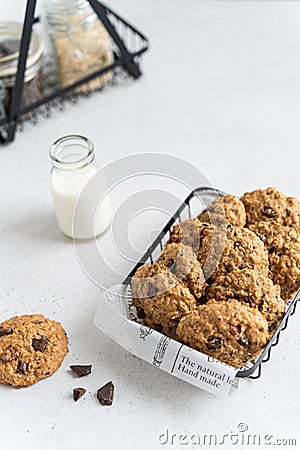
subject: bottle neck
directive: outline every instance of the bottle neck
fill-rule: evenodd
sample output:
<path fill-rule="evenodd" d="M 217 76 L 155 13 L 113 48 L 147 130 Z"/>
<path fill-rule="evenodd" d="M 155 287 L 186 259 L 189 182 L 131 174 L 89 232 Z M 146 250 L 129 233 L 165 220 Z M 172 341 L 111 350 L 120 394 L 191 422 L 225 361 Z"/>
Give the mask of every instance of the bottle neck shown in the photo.
<path fill-rule="evenodd" d="M 78 171 L 91 165 L 95 161 L 94 145 L 88 138 L 78 135 L 67 135 L 55 141 L 51 147 L 49 152 L 52 164 L 54 168 L 67 172 Z"/>

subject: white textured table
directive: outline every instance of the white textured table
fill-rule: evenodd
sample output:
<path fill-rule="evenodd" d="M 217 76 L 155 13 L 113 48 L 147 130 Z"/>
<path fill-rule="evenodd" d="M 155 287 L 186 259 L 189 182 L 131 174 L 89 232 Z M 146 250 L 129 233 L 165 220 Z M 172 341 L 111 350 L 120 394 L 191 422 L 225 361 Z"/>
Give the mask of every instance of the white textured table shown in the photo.
<path fill-rule="evenodd" d="M 59 233 L 55 221 L 48 180 L 49 167 L 48 147 L 56 137 L 71 132 L 86 134 L 95 142 L 99 159 L 105 164 L 119 157 L 139 152 L 165 152 L 182 157 L 199 167 L 216 187 L 238 194 L 246 190 L 273 185 L 286 193 L 300 197 L 299 177 L 300 35 L 300 4 L 296 2 L 211 2 L 183 1 L 117 0 L 113 7 L 150 35 L 152 47 L 145 60 L 145 76 L 136 83 L 97 95 L 19 135 L 13 144 L 0 150 L 1 215 L 0 226 L 1 251 L 0 268 L 0 321 L 16 314 L 39 312 L 61 321 L 67 329 L 70 340 L 70 352 L 58 373 L 28 389 L 16 390 L 0 387 L 0 448 L 29 450 L 86 449 L 180 448 L 179 433 L 188 433 L 184 447 L 192 448 L 192 434 L 216 433 L 220 442 L 224 433 L 242 434 L 238 430 L 238 423 L 248 424 L 248 434 L 272 435 L 277 438 L 295 438 L 299 447 L 300 344 L 299 313 L 290 320 L 288 330 L 282 334 L 280 344 L 273 352 L 271 362 L 263 367 L 262 377 L 256 381 L 242 383 L 240 392 L 235 392 L 224 402 L 162 372 L 129 354 L 92 326 L 92 322 L 100 291 L 82 271 L 71 243 Z M 95 390 L 111 378 L 116 384 L 115 404 L 109 408 L 101 407 L 95 397 Z M 77 363 L 93 363 L 93 376 L 78 380 L 68 374 L 68 364 Z M 1 4 L 1 19 L 21 18 L 17 1 Z M 71 397 L 72 387 L 85 386 L 91 394 L 75 404 Z M 270 445 L 252 446 L 234 444 L 234 437 L 223 448 L 270 448 Z M 176 438 L 162 446 L 158 437 L 167 430 Z M 107 286 L 118 280 L 111 279 L 109 272 L 103 272 L 103 285 Z"/>

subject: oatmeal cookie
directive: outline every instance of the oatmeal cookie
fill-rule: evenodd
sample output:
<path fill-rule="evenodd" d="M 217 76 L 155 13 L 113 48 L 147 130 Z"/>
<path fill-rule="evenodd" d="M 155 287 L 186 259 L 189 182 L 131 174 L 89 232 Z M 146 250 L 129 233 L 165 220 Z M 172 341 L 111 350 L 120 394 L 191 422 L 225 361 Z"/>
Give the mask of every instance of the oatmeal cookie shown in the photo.
<path fill-rule="evenodd" d="M 206 300 L 225 301 L 229 299 L 235 299 L 251 307 L 258 309 L 267 320 L 270 332 L 274 329 L 283 315 L 285 310 L 285 303 L 280 296 L 280 289 L 279 285 L 274 285 L 271 279 L 259 273 L 252 269 L 247 268 L 240 270 L 235 270 L 225 275 L 218 277 L 214 283 L 206 290 Z"/>
<path fill-rule="evenodd" d="M 201 222 L 198 218 L 194 218 L 179 223 L 173 226 L 168 243 L 180 243 L 187 246 L 191 247 L 194 253 L 197 255 L 202 244 L 202 240 L 207 229 L 212 232 L 217 230 L 216 226 Z"/>
<path fill-rule="evenodd" d="M 167 244 L 157 261 L 169 268 L 172 273 L 179 279 L 183 281 L 188 287 L 193 295 L 198 299 L 204 294 L 205 288 L 206 286 L 201 266 L 195 254 L 193 253 L 192 248 L 181 244 L 169 243 L 171 244 Z"/>
<path fill-rule="evenodd" d="M 300 288 L 300 234 L 295 228 L 281 225 L 276 223 L 272 224 L 268 222 L 258 222 L 260 223 L 249 225 L 249 227 L 263 242 L 268 252 L 270 271 L 270 276 L 273 281 L 281 286 L 281 297 L 286 301 L 292 299 Z"/>
<path fill-rule="evenodd" d="M 55 373 L 63 362 L 64 358 L 68 351 L 68 338 L 63 328 L 58 322 L 48 319 L 42 315 L 34 314 L 13 317 L 0 325 L 0 384 L 4 384 L 11 385 L 17 388 L 29 386 Z"/>
<path fill-rule="evenodd" d="M 230 365 L 237 368 L 241 368 L 249 361 L 256 357 L 266 344 L 268 339 L 268 326 L 266 321 L 260 312 L 235 300 L 227 300 L 229 301 L 211 302 L 201 306 L 181 319 L 177 329 L 177 336 L 184 343 L 195 349 Z"/>
<path fill-rule="evenodd" d="M 138 316 L 150 327 L 155 329 L 171 337 L 175 337 L 176 329 L 180 318 L 192 310 L 196 308 L 196 300 L 184 283 L 178 279 L 169 270 L 166 266 L 157 262 L 152 265 L 144 265 L 139 268 L 132 279 L 132 290 L 133 304 L 137 309 Z"/>
<path fill-rule="evenodd" d="M 264 190 L 261 189 L 246 193 L 241 198 L 241 200 L 244 204 L 246 212 L 247 221 L 247 225 L 254 224 L 263 221 L 274 223 L 278 223 L 285 226 L 293 226 L 299 229 L 300 227 L 300 203 L 295 197 L 287 197 L 276 189 L 271 187 Z"/>
<path fill-rule="evenodd" d="M 234 196 L 229 194 L 227 195 L 216 199 L 208 206 L 206 210 L 199 215 L 198 218 L 201 222 L 211 223 L 216 226 L 225 226 L 225 222 L 238 227 L 244 227 L 246 223 L 246 214 L 244 205 L 241 200 Z"/>
<path fill-rule="evenodd" d="M 267 275 L 269 267 L 267 251 L 259 238 L 251 231 L 245 228 L 238 228 L 227 224 L 225 239 L 223 234 L 223 230 L 219 229 L 217 233 L 207 229 L 203 238 L 201 247 L 198 253 L 198 259 L 203 268 L 204 274 L 206 279 L 210 278 L 210 282 L 214 281 L 218 276 L 226 274 L 234 270 L 240 270 L 244 268 L 254 269 L 258 272 Z"/>

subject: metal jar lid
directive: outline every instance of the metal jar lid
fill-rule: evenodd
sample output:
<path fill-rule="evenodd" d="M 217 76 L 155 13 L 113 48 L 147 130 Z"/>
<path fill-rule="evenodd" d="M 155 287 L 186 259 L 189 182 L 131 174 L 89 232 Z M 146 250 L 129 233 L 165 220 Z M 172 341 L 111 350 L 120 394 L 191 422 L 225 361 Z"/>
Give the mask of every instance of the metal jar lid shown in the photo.
<path fill-rule="evenodd" d="M 6 85 L 10 84 L 9 79 L 14 80 L 17 71 L 19 54 L 19 49 L 23 26 L 21 23 L 9 22 L 0 22 L 0 78 L 2 78 Z M 32 32 L 31 40 L 28 53 L 24 78 L 24 82 L 31 80 L 37 74 L 41 66 L 42 50 L 43 51 L 42 43 L 38 35 L 34 32 Z"/>

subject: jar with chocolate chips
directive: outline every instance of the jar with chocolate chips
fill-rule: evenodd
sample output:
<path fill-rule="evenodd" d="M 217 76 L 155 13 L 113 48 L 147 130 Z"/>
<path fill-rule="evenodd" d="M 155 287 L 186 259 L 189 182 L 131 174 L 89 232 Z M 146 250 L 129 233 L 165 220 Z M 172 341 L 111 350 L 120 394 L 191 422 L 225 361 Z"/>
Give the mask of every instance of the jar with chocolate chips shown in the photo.
<path fill-rule="evenodd" d="M 56 60 L 58 80 L 62 87 L 68 86 L 78 81 L 102 68 L 109 66 L 113 61 L 113 56 L 110 47 L 110 42 L 108 33 L 88 1 L 84 0 L 45 0 L 44 5 L 45 14 L 54 53 Z M 105 82 L 111 78 L 113 72 L 109 71 L 85 84 L 76 89 L 77 92 L 84 92 L 101 88 Z"/>
<path fill-rule="evenodd" d="M 0 23 L 0 66 L 1 106 L 0 104 L 1 118 L 4 116 L 9 116 L 12 96 L 14 89 L 18 65 L 20 44 L 23 25 L 19 23 L 9 22 Z M 42 44 L 38 35 L 34 32 L 32 32 L 31 42 L 30 42 L 24 77 L 21 104 L 21 108 L 27 107 L 42 97 Z"/>

